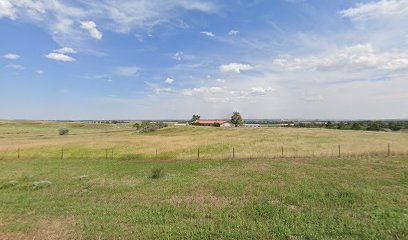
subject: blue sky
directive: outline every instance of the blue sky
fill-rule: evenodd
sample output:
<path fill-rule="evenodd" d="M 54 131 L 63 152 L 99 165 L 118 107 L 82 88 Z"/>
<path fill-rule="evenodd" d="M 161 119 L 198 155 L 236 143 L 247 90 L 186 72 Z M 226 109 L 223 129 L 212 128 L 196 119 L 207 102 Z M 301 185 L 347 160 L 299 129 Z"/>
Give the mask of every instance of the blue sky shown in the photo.
<path fill-rule="evenodd" d="M 0 0 L 0 119 L 186 119 L 197 113 L 204 118 L 226 118 L 234 111 L 240 111 L 245 118 L 339 118 L 343 119 L 408 118 L 408 29 L 404 23 L 408 22 L 408 0 L 355 1 L 351 0 L 227 0 L 152 0 L 148 1 L 134 0 L 65 1 L 61 0 Z"/>

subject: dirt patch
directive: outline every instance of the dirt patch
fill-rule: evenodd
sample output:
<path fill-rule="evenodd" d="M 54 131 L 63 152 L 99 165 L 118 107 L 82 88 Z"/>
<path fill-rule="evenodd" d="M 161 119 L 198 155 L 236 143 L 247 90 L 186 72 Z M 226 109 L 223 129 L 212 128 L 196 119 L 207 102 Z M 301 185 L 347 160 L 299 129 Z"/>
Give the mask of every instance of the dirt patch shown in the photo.
<path fill-rule="evenodd" d="M 35 228 L 28 232 L 10 232 L 6 233 L 0 232 L 0 240 L 52 240 L 56 239 L 60 240 L 71 239 L 82 239 L 75 232 L 73 228 L 73 219 L 48 219 L 46 220 L 42 220 Z"/>

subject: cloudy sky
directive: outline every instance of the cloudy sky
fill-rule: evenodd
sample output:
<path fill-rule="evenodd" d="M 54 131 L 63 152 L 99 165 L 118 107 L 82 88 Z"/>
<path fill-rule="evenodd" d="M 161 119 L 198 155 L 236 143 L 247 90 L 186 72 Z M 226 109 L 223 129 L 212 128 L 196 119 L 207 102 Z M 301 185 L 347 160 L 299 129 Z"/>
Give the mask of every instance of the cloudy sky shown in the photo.
<path fill-rule="evenodd" d="M 0 0 L 0 119 L 188 119 L 194 113 L 206 118 L 228 118 L 232 111 L 240 111 L 245 118 L 339 118 L 343 119 L 408 118 L 408 0 L 227 0 Z"/>

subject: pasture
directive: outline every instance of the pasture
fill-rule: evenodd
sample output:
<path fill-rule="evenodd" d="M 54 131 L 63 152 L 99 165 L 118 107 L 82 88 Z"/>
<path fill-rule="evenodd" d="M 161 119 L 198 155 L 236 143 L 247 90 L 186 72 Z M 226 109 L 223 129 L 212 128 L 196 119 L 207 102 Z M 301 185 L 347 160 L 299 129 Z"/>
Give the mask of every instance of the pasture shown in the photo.
<path fill-rule="evenodd" d="M 317 129 L 292 129 L 280 128 L 266 129 L 169 127 L 150 134 L 138 134 L 126 125 L 113 125 L 82 123 L 3 121 L 0 125 L 0 222 L 0 239 L 248 239 L 405 239 L 408 233 L 408 158 L 405 154 L 407 150 L 408 134 Z M 70 129 L 69 136 L 58 136 L 57 129 L 63 126 Z M 106 149 L 114 149 L 114 158 L 105 159 Z M 152 178 L 153 169 L 163 169 L 160 177 Z M 344 157 L 337 157 L 337 144 L 341 144 Z M 279 158 L 281 145 L 285 146 L 285 158 Z M 200 148 L 202 160 L 195 159 L 196 148 Z M 387 156 L 387 144 L 391 145 L 394 156 Z M 237 159 L 231 159 L 231 147 L 236 149 Z M 64 147 L 65 159 L 60 159 L 60 146 Z M 21 156 L 17 160 L 16 153 L 19 148 Z"/>
<path fill-rule="evenodd" d="M 388 143 L 392 154 L 408 154 L 408 134 L 397 132 L 393 133 L 343 130 L 316 129 L 274 128 L 225 128 L 203 127 L 170 127 L 148 134 L 140 134 L 128 124 L 101 124 L 66 122 L 2 121 L 0 125 L 0 159 L 17 159 L 19 154 L 21 159 L 60 159 L 62 147 L 64 159 L 111 159 L 113 154 L 113 159 L 155 159 L 192 160 L 198 158 L 198 150 L 200 154 L 200 159 L 229 159 L 233 157 L 233 147 L 235 154 L 235 158 L 248 159 L 281 157 L 283 147 L 283 156 L 288 157 L 329 157 L 338 156 L 338 145 L 341 145 L 341 155 L 345 156 L 352 155 L 388 155 Z M 70 131 L 68 136 L 59 136 L 57 130 L 61 127 L 67 127 Z"/>

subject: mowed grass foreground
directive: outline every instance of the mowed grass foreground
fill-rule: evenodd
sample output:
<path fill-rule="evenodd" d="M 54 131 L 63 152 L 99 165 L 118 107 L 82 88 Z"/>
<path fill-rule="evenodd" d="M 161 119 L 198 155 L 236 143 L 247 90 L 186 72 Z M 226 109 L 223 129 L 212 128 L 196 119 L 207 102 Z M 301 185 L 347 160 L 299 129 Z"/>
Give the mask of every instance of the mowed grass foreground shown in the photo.
<path fill-rule="evenodd" d="M 112 159 L 135 160 L 158 159 L 189 160 L 198 158 L 198 150 L 200 154 L 200 159 L 229 159 L 233 157 L 233 148 L 235 153 L 235 158 L 247 159 L 256 158 L 273 158 L 282 156 L 282 147 L 284 157 L 338 156 L 339 152 L 338 146 L 341 145 L 341 155 L 387 155 L 389 144 L 391 154 L 408 154 L 408 132 L 378 132 L 320 129 L 268 128 L 226 128 L 204 127 L 170 127 L 146 134 L 139 133 L 128 124 L 101 124 L 70 122 L 0 121 L 0 159 L 31 159 L 56 159 L 61 158 L 63 148 L 63 159 Z M 68 136 L 59 136 L 57 130 L 61 127 L 67 127 L 70 131 Z"/>
<path fill-rule="evenodd" d="M 0 160 L 0 239 L 406 239 L 408 235 L 408 158 L 401 157 L 379 158 L 363 159 L 308 159 L 201 161 L 165 161 L 81 160 Z M 155 179 L 151 178 L 151 169 L 163 168 L 165 176 Z"/>

